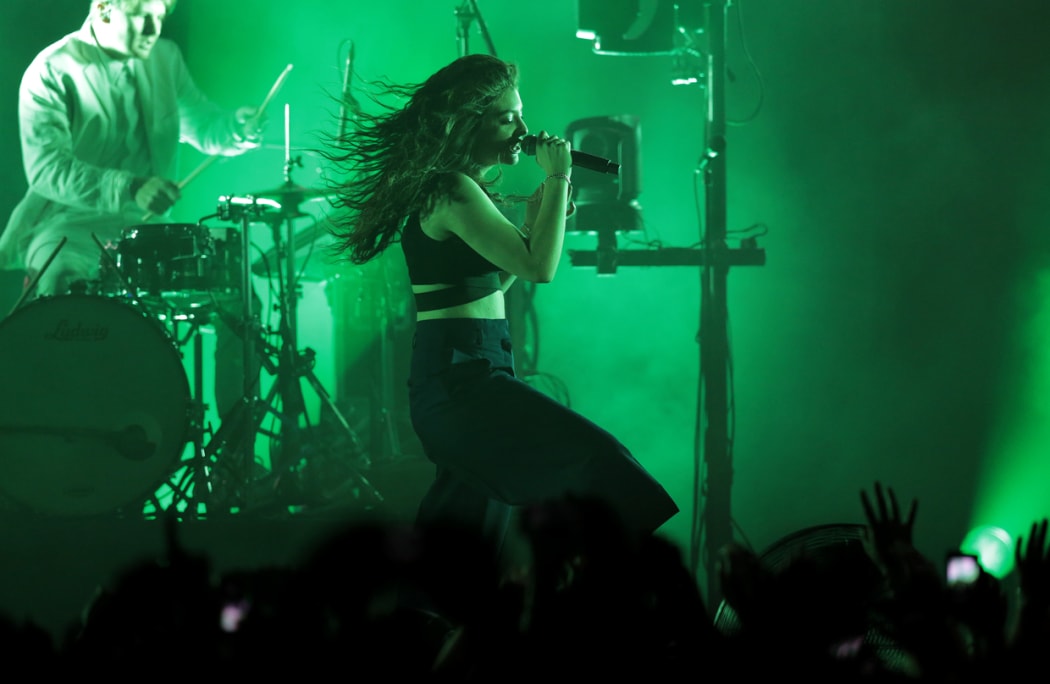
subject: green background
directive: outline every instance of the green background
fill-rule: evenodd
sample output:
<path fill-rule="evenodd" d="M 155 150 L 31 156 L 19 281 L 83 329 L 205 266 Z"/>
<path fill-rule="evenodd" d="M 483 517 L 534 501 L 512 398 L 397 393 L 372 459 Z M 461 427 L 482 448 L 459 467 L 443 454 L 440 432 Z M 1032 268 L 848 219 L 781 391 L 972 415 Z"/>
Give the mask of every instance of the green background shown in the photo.
<path fill-rule="evenodd" d="M 1041 0 L 742 0 L 727 12 L 728 230 L 765 225 L 766 265 L 731 269 L 728 302 L 733 375 L 732 517 L 736 536 L 759 549 L 810 525 L 862 522 L 859 492 L 879 480 L 905 500 L 920 499 L 917 543 L 937 560 L 976 524 L 995 524 L 1016 535 L 1047 511 L 1048 280 L 1048 65 L 1043 39 L 1050 6 Z M 449 0 L 328 1 L 182 0 L 166 31 L 182 45 L 199 86 L 225 106 L 258 104 L 287 64 L 294 68 L 271 105 L 264 149 L 215 164 L 188 186 L 172 221 L 193 222 L 214 212 L 219 195 L 256 193 L 283 183 L 286 141 L 302 163 L 292 171 L 299 185 L 319 186 L 324 167 L 310 149 L 335 128 L 347 40 L 356 45 L 355 70 L 360 77 L 419 81 L 461 53 L 489 51 L 475 22 L 464 45 L 457 37 L 459 3 Z M 688 550 L 705 497 L 695 491 L 700 273 L 693 267 L 622 267 L 611 277 L 573 266 L 566 256 L 553 283 L 537 287 L 529 329 L 537 368 L 572 406 L 619 437 L 669 490 L 683 510 L 661 530 Z M 672 86 L 669 56 L 600 56 L 576 36 L 578 3 L 562 0 L 477 2 L 499 56 L 520 64 L 526 122 L 558 133 L 579 117 L 630 114 L 640 117 L 644 238 L 670 246 L 694 245 L 702 235 L 694 191 L 704 142 L 706 92 L 699 86 Z M 332 263 L 304 287 L 299 331 L 302 343 L 318 351 L 317 376 L 342 400 L 357 390 L 345 370 L 370 342 L 347 302 L 390 281 L 389 272 Z M 26 188 L 17 140 L 16 93 L 21 72 L 39 48 L 78 26 L 88 3 L 77 0 L 21 0 L 6 7 L 0 110 L 4 167 L 0 206 L 12 208 Z M 399 364 L 406 331 L 403 287 L 383 292 Z M 529 192 L 543 177 L 532 159 L 507 172 L 504 189 Z M 181 155 L 181 175 L 189 174 L 204 158 L 188 147 Z M 263 250 L 273 243 L 267 226 L 252 226 L 252 240 Z M 594 249 L 594 235 L 572 234 L 567 249 Z M 396 398 L 404 389 L 396 370 L 389 374 Z M 16 275 L 5 280 L 8 299 L 16 291 Z M 312 202 L 307 212 L 319 216 L 324 206 Z"/>

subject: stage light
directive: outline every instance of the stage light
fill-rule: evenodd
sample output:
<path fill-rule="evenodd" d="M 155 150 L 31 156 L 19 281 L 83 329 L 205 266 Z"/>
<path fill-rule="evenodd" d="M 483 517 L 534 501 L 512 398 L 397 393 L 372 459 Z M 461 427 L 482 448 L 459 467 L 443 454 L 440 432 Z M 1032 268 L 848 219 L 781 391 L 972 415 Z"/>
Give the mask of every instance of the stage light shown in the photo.
<path fill-rule="evenodd" d="M 1014 558 L 1013 554 L 1014 540 L 1010 534 L 1001 528 L 989 525 L 973 528 L 965 537 L 959 548 L 964 552 L 976 555 L 984 570 L 995 577 L 1001 579 L 1010 573 L 1014 566 Z"/>
<path fill-rule="evenodd" d="M 566 136 L 574 149 L 608 159 L 620 165 L 619 173 L 615 175 L 596 173 L 583 168 L 575 170 L 573 176 L 573 199 L 577 207 L 576 214 L 567 229 L 589 233 L 639 231 L 643 229 L 641 206 L 638 201 L 641 190 L 640 157 L 641 135 L 638 117 L 630 115 L 588 117 L 571 122 L 566 129 Z"/>
<path fill-rule="evenodd" d="M 672 56 L 671 85 L 691 85 L 703 81 L 706 68 L 706 59 L 700 46 L 701 38 L 704 33 L 704 8 L 699 0 L 688 2 L 675 2 L 671 0 L 579 0 L 577 38 L 591 42 L 593 52 L 600 55 L 623 56 Z"/>
<path fill-rule="evenodd" d="M 656 55 L 671 54 L 674 48 L 676 3 L 665 0 L 579 0 L 577 37 L 592 41 L 594 53 L 606 55 Z"/>

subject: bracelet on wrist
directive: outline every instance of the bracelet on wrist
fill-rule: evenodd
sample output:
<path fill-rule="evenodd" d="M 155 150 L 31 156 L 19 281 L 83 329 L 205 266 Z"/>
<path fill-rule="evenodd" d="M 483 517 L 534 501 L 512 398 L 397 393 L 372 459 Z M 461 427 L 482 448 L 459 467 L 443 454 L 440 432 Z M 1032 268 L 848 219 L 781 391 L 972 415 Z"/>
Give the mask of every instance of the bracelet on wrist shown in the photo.
<path fill-rule="evenodd" d="M 548 175 L 544 180 L 544 183 L 552 179 L 563 179 L 567 184 L 567 198 L 571 199 L 573 191 L 573 186 L 569 175 L 565 173 L 557 173 Z"/>

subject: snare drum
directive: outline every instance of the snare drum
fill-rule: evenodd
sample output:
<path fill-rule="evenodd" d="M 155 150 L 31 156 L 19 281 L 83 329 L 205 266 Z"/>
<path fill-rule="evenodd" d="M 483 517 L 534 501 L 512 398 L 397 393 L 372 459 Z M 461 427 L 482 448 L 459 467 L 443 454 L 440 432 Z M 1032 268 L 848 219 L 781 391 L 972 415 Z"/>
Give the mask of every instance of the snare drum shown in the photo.
<path fill-rule="evenodd" d="M 145 224 L 126 228 L 114 248 L 104 256 L 101 266 L 101 292 L 111 295 L 135 294 L 154 307 L 183 311 L 209 306 L 215 296 L 230 292 L 240 283 L 228 274 L 231 262 L 223 241 L 214 239 L 208 227 L 195 224 Z"/>
<path fill-rule="evenodd" d="M 223 238 L 214 238 L 214 258 L 210 261 L 209 276 L 212 291 L 218 295 L 236 294 L 240 292 L 242 283 L 242 255 L 241 232 L 234 228 L 226 228 Z"/>
<path fill-rule="evenodd" d="M 142 505 L 176 470 L 190 435 L 192 405 L 188 379 L 178 349 L 163 325 L 121 299 L 73 294 L 34 299 L 0 323 L 0 489 L 11 502 L 40 513 L 62 516 L 99 514 Z"/>

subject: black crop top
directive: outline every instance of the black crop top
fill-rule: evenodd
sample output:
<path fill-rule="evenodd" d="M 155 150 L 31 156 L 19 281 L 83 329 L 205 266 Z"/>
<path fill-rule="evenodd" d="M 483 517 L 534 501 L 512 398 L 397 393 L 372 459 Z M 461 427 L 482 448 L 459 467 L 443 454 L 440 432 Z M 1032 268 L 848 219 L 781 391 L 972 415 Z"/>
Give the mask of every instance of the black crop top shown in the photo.
<path fill-rule="evenodd" d="M 422 231 L 418 214 L 414 214 L 407 219 L 402 233 L 401 242 L 411 283 L 415 285 L 448 284 L 452 287 L 431 292 L 414 294 L 417 311 L 430 311 L 472 302 L 487 296 L 500 289 L 500 269 L 476 252 L 456 235 L 442 241 L 432 239 Z"/>

